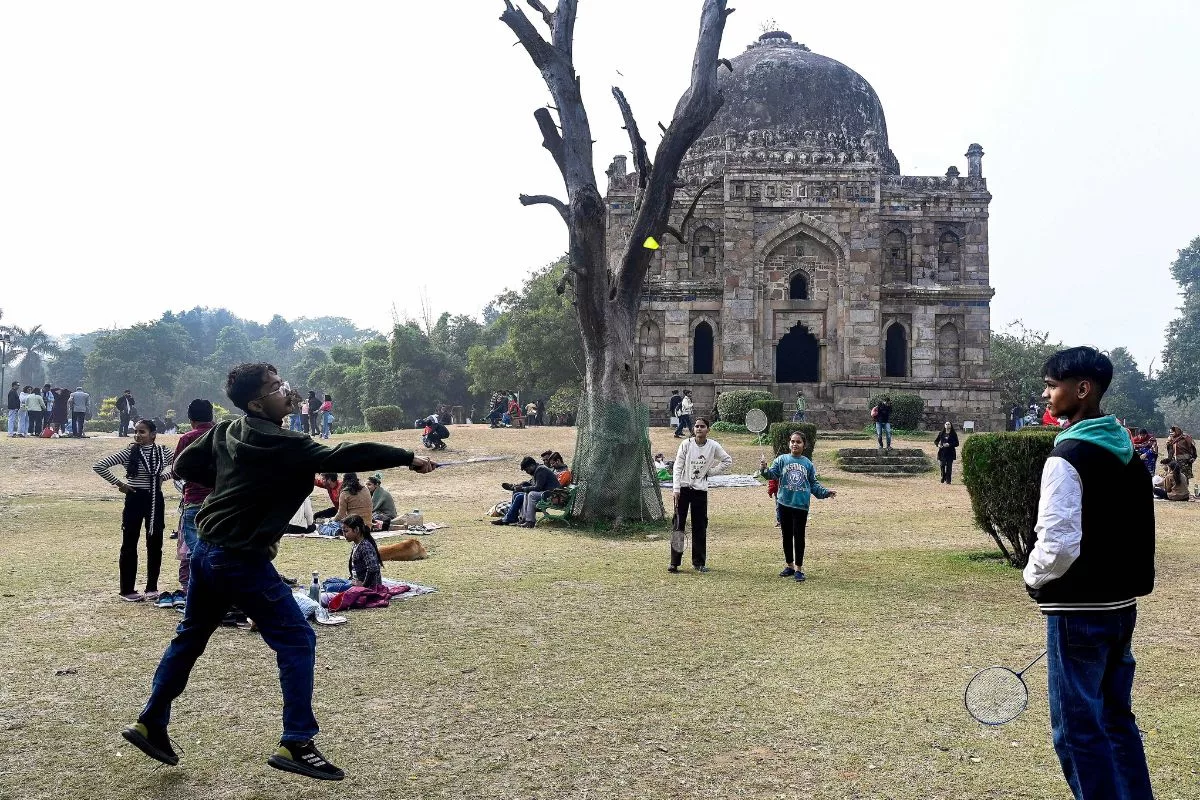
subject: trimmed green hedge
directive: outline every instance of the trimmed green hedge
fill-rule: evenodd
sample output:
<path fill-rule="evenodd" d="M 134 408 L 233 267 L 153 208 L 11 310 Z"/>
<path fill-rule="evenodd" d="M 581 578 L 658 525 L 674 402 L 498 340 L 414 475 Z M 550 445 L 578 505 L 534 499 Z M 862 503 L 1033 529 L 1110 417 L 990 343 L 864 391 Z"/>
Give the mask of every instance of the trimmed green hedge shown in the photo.
<path fill-rule="evenodd" d="M 900 429 L 917 430 L 921 428 L 924 402 L 920 395 L 895 393 L 880 393 L 869 398 L 868 409 L 875 407 L 886 396 L 890 398 L 892 409 L 890 420 L 893 429 Z M 868 420 L 872 425 L 875 420 Z"/>
<path fill-rule="evenodd" d="M 363 413 L 369 430 L 378 432 L 396 430 L 407 427 L 408 423 L 401 407 L 393 405 L 366 408 Z"/>
<path fill-rule="evenodd" d="M 717 433 L 725 433 L 748 434 L 748 429 L 743 425 L 738 425 L 722 421 L 716 421 L 710 427 L 710 432 Z"/>
<path fill-rule="evenodd" d="M 1013 566 L 1023 569 L 1036 541 L 1034 529 L 1037 518 L 1042 468 L 1054 445 L 1054 439 L 1061 430 L 1042 428 L 1015 432 L 977 433 L 967 437 L 962 450 L 962 467 L 963 481 L 970 495 L 976 524 L 993 539 L 1003 554 Z"/>
<path fill-rule="evenodd" d="M 754 401 L 750 404 L 750 408 L 757 408 L 763 411 L 767 417 L 768 423 L 776 423 L 784 421 L 784 405 L 782 401 L 774 399 L 769 400 L 758 400 Z"/>
<path fill-rule="evenodd" d="M 758 390 L 735 390 L 722 393 L 717 403 L 721 419 L 727 422 L 744 425 L 746 413 L 754 402 L 775 399 L 770 392 Z"/>
<path fill-rule="evenodd" d="M 800 430 L 805 436 L 805 446 L 803 455 L 811 459 L 817 436 L 817 427 L 812 423 L 778 422 L 770 426 L 768 430 L 773 453 L 777 456 L 791 451 L 788 444 L 791 434 Z"/>

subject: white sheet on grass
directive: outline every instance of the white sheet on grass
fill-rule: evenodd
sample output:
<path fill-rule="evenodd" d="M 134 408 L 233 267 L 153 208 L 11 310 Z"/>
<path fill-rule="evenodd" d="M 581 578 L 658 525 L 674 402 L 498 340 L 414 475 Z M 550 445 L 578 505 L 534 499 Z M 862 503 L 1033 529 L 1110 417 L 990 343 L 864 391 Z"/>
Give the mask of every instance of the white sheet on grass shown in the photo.
<path fill-rule="evenodd" d="M 751 475 L 733 474 L 727 475 L 713 475 L 708 477 L 708 484 L 710 488 L 742 488 L 759 487 L 763 485 L 755 476 Z M 672 481 L 669 480 L 661 482 L 661 486 L 668 489 L 672 488 Z"/>

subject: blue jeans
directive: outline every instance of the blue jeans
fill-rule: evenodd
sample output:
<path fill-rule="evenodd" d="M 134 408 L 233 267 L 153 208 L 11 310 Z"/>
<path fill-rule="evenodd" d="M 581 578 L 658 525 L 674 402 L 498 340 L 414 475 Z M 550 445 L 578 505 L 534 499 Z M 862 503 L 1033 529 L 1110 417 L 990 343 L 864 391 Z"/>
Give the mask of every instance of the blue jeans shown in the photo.
<path fill-rule="evenodd" d="M 1114 612 L 1047 615 L 1049 699 L 1054 746 L 1068 784 L 1077 800 L 1147 800 L 1153 796 L 1141 738 L 1130 706 L 1135 667 L 1131 641 L 1136 621 L 1136 607 Z"/>
<path fill-rule="evenodd" d="M 301 430 L 300 425 L 300 413 L 294 413 L 289 416 L 289 430 L 297 432 Z"/>
<path fill-rule="evenodd" d="M 188 558 L 181 561 L 178 572 L 180 586 L 185 594 L 190 583 L 190 554 L 195 551 L 199 541 L 198 536 L 198 531 L 195 521 L 196 515 L 200 509 L 199 505 L 185 507 L 181 513 L 180 530 L 180 536 L 189 553 Z"/>
<path fill-rule="evenodd" d="M 301 613 L 289 587 L 266 557 L 227 549 L 200 541 L 191 555 L 191 578 L 187 593 L 185 614 L 154 675 L 152 693 L 138 720 L 149 727 L 167 727 L 171 703 L 183 692 L 191 671 L 231 604 L 235 604 L 257 623 L 263 639 L 276 653 L 283 698 L 283 741 L 307 741 L 318 733 L 318 725 L 312 710 L 316 640 L 315 634 Z"/>
<path fill-rule="evenodd" d="M 333 414 L 329 412 L 325 412 L 322 419 L 323 425 L 322 438 L 329 438 L 331 431 L 333 420 Z"/>
<path fill-rule="evenodd" d="M 25 409 L 20 409 L 18 413 L 18 433 L 23 436 L 28 435 L 28 411 Z"/>
<path fill-rule="evenodd" d="M 892 430 L 890 422 L 884 423 L 876 422 L 876 430 L 878 442 L 880 447 L 884 447 L 884 435 L 886 432 L 886 446 L 891 449 Z"/>
<path fill-rule="evenodd" d="M 10 436 L 15 436 L 18 432 L 18 423 L 19 409 L 8 409 L 7 426 L 7 431 Z"/>
<path fill-rule="evenodd" d="M 511 524 L 517 521 L 520 514 L 521 514 L 526 494 L 524 491 L 512 492 L 511 502 L 509 509 L 502 520 L 507 524 Z"/>

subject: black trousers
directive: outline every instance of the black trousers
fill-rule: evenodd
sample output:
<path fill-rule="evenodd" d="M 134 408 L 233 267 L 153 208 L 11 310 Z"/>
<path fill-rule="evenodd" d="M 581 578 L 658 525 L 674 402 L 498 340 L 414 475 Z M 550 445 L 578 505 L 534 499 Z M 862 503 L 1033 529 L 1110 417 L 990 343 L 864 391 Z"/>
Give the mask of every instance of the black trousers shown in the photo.
<path fill-rule="evenodd" d="M 31 436 L 40 437 L 43 429 L 43 418 L 45 415 L 45 411 L 28 411 L 28 431 Z"/>
<path fill-rule="evenodd" d="M 948 484 L 950 484 L 953 465 L 953 460 L 939 460 L 941 471 L 941 482 Z"/>
<path fill-rule="evenodd" d="M 82 437 L 84 434 L 84 426 L 86 418 L 86 412 L 72 412 L 71 417 L 72 435 L 76 437 Z"/>
<path fill-rule="evenodd" d="M 806 543 L 806 526 L 809 513 L 807 509 L 798 509 L 778 504 L 779 516 L 785 562 L 794 565 L 798 571 L 802 569 Z"/>
<path fill-rule="evenodd" d="M 316 412 L 310 412 L 309 419 L 309 427 L 307 431 L 311 436 L 316 437 L 321 434 L 321 414 Z"/>
<path fill-rule="evenodd" d="M 706 491 L 695 490 L 689 487 L 681 487 L 676 511 L 680 528 L 684 527 L 690 509 L 691 514 L 692 554 L 692 565 L 697 568 L 706 565 L 706 535 L 708 519 L 708 497 Z M 671 566 L 679 566 L 682 561 L 682 553 L 671 550 Z"/>
<path fill-rule="evenodd" d="M 162 555 L 164 523 L 164 500 L 161 490 L 135 490 L 125 495 L 125 503 L 122 519 L 122 542 L 119 559 L 120 581 L 120 594 L 134 593 L 138 559 L 138 546 L 143 526 L 145 527 L 147 552 L 146 569 L 147 574 L 145 587 L 147 591 L 157 591 Z"/>
<path fill-rule="evenodd" d="M 124 437 L 128 436 L 130 424 L 131 416 L 128 412 L 119 412 L 119 436 Z"/>

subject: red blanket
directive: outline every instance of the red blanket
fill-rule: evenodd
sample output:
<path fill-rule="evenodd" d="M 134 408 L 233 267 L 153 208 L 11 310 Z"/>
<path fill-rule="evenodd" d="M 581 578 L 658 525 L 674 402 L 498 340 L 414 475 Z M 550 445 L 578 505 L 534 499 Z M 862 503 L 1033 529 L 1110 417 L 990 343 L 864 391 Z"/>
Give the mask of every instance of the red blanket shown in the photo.
<path fill-rule="evenodd" d="M 329 610 L 338 611 L 359 608 L 377 608 L 390 606 L 390 597 L 408 592 L 410 587 L 402 584 L 395 586 L 382 586 L 374 588 L 355 586 L 330 598 L 328 605 Z"/>

